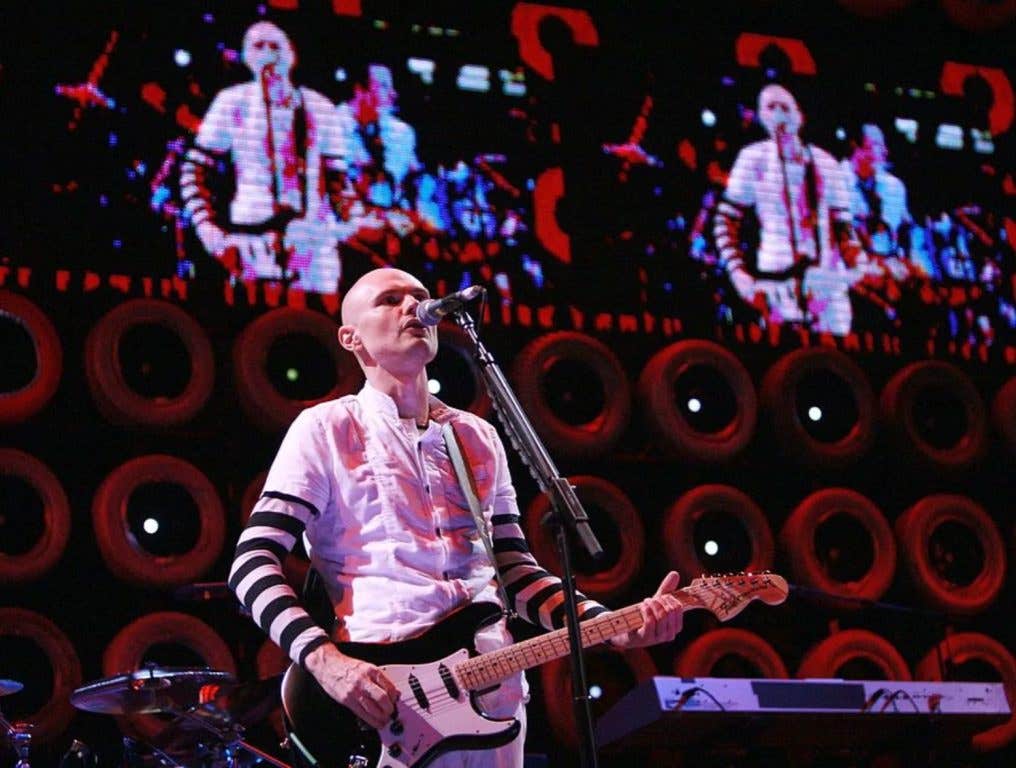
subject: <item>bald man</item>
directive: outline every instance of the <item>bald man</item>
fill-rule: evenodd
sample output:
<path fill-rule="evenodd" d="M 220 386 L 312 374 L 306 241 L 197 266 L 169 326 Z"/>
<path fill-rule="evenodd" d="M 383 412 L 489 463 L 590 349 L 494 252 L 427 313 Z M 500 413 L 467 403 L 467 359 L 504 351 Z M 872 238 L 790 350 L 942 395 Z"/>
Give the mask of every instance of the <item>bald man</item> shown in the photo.
<path fill-rule="evenodd" d="M 846 250 L 857 247 L 852 235 L 850 199 L 846 181 L 835 159 L 827 151 L 802 141 L 799 134 L 805 119 L 793 95 L 781 85 L 769 84 L 759 92 L 757 117 L 770 137 L 742 148 L 735 160 L 713 225 L 721 260 L 737 293 L 749 304 L 758 305 L 757 293 L 764 297 L 768 315 L 773 322 L 797 322 L 817 330 L 843 335 L 850 331 L 852 316 L 848 295 L 849 285 L 860 277 L 851 272 L 843 257 Z M 746 213 L 753 208 L 760 226 L 760 244 L 752 264 L 743 253 L 740 229 Z"/>
<path fill-rule="evenodd" d="M 225 88 L 216 95 L 202 121 L 193 145 L 181 166 L 181 197 L 204 251 L 219 260 L 244 281 L 283 280 L 293 288 L 322 293 L 336 294 L 341 273 L 337 241 L 341 231 L 326 190 L 326 177 L 341 178 L 349 152 L 331 101 L 315 90 L 294 85 L 291 74 L 296 64 L 296 53 L 286 33 L 271 22 L 261 21 L 250 26 L 243 37 L 242 59 L 254 78 L 250 81 Z M 227 156 L 236 174 L 236 190 L 227 210 L 217 210 L 207 179 Z"/>
<path fill-rule="evenodd" d="M 344 297 L 338 343 L 357 358 L 367 380 L 361 392 L 306 409 L 292 424 L 271 467 L 262 494 L 238 543 L 229 584 L 269 636 L 336 701 L 373 729 L 382 729 L 398 716 L 400 699 L 415 694 L 399 690 L 379 667 L 342 653 L 331 641 L 391 644 L 417 637 L 469 604 L 500 602 L 494 576 L 496 567 L 518 615 L 546 629 L 563 627 L 564 601 L 560 580 L 540 567 L 527 548 L 503 445 L 492 425 L 475 415 L 445 405 L 428 393 L 426 366 L 437 354 L 437 332 L 416 319 L 416 306 L 430 294 L 417 278 L 397 269 L 379 269 L 365 274 Z M 494 717 L 516 717 L 522 726 L 518 736 L 507 745 L 485 751 L 447 752 L 430 765 L 446 768 L 519 768 L 523 761 L 527 684 L 521 672 L 479 698 L 484 711 Z M 335 615 L 332 627 L 316 626 L 283 578 L 281 560 L 302 534 L 310 541 L 312 566 L 321 576 Z M 679 604 L 669 593 L 677 587 L 677 573 L 666 576 L 657 595 L 642 602 L 643 629 L 610 640 L 620 648 L 671 641 L 683 623 Z M 454 472 L 441 434 L 444 424 L 452 424 L 468 458 L 497 562 L 491 563 Z M 457 643 L 485 653 L 513 642 L 503 617 Z M 604 607 L 580 595 L 579 616 L 584 620 L 606 611 Z"/>

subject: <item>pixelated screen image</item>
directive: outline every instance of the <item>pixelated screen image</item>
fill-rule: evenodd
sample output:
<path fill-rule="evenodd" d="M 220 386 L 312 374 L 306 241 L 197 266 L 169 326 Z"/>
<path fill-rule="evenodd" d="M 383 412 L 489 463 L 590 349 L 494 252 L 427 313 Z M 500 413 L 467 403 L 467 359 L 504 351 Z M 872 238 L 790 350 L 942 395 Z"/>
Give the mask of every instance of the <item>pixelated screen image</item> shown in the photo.
<path fill-rule="evenodd" d="M 852 16 L 834 2 L 795 5 L 776 18 L 764 4 L 690 3 L 669 10 L 540 5 L 531 3 L 443 4 L 411 9 L 392 2 L 281 2 L 119 5 L 105 14 L 41 15 L 25 23 L 25 34 L 50 41 L 52 56 L 5 66 L 4 99 L 17 119 L 4 127 L 12 153 L 4 189 L 11 214 L 0 245 L 5 266 L 175 282 L 196 292 L 255 304 L 268 295 L 338 296 L 358 275 L 379 265 L 396 265 L 423 276 L 437 293 L 481 282 L 491 291 L 491 323 L 518 322 L 517 306 L 540 310 L 544 325 L 651 334 L 678 332 L 730 338 L 736 329 L 804 331 L 846 339 L 860 333 L 887 334 L 917 355 L 929 343 L 960 342 L 999 349 L 1016 343 L 1013 291 L 1013 75 L 1004 37 L 972 39 L 940 22 L 916 54 L 913 21 L 877 22 Z"/>

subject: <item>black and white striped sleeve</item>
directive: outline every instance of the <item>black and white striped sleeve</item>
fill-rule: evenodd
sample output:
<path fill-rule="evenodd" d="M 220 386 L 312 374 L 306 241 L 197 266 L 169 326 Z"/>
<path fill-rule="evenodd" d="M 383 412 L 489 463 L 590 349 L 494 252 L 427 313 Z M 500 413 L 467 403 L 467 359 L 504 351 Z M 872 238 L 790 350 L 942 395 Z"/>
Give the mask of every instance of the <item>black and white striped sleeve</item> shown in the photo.
<path fill-rule="evenodd" d="M 514 488 L 511 481 L 504 447 L 492 427 L 490 436 L 496 459 L 496 486 L 492 519 L 492 541 L 496 565 L 509 599 L 518 615 L 530 622 L 546 629 L 556 629 L 564 626 L 565 614 L 564 588 L 561 579 L 547 571 L 539 565 L 529 549 L 522 526 Z M 588 619 L 607 611 L 605 607 L 579 593 L 577 606 L 580 621 Z"/>
<path fill-rule="evenodd" d="M 181 164 L 180 179 L 181 197 L 185 212 L 195 227 L 206 221 L 214 223 L 216 217 L 212 205 L 207 175 L 214 170 L 221 154 L 195 146 L 187 149 Z"/>
<path fill-rule="evenodd" d="M 717 205 L 713 231 L 720 262 L 728 274 L 740 268 L 744 268 L 744 262 L 741 250 L 740 233 L 745 211 L 744 207 L 732 202 L 725 195 Z"/>
<path fill-rule="evenodd" d="M 301 664 L 310 652 L 329 640 L 326 631 L 315 624 L 283 576 L 282 560 L 292 550 L 311 516 L 318 514 L 313 505 L 296 497 L 266 490 L 258 501 L 239 540 L 229 577 L 229 586 L 252 615 L 253 619 L 290 658 Z"/>
<path fill-rule="evenodd" d="M 492 519 L 493 527 L 493 546 L 497 567 L 516 612 L 523 618 L 546 629 L 556 629 L 564 626 L 565 612 L 564 588 L 561 579 L 547 571 L 538 564 L 529 550 L 521 525 L 520 515 L 516 512 L 496 512 Z M 578 593 L 578 613 L 581 622 L 607 611 L 606 607 Z"/>

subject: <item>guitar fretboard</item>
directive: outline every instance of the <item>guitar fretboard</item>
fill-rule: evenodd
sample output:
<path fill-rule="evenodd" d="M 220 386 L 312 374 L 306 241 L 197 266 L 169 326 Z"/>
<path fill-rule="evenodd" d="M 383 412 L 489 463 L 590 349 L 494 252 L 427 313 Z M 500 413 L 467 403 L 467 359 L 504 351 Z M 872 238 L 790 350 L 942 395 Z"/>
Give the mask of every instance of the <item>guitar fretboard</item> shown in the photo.
<path fill-rule="evenodd" d="M 518 672 L 567 655 L 569 651 L 567 629 L 559 629 L 498 650 L 479 655 L 457 665 L 454 673 L 465 687 L 475 691 L 490 687 Z M 640 628 L 644 622 L 638 604 L 615 611 L 604 613 L 580 624 L 581 643 L 584 648 L 604 642 L 611 638 Z M 685 609 L 702 608 L 716 612 L 716 605 L 730 602 L 733 590 L 718 582 L 701 586 L 690 586 L 672 593 Z"/>

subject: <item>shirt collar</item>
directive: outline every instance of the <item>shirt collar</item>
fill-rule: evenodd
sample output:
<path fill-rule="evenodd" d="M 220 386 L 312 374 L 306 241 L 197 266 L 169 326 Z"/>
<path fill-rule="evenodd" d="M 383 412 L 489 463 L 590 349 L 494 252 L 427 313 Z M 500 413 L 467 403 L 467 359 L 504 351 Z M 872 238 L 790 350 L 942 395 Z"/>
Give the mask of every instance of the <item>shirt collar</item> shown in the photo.
<path fill-rule="evenodd" d="M 396 421 L 400 419 L 397 405 L 392 397 L 372 386 L 369 382 L 365 382 L 358 396 L 368 411 L 377 412 Z M 452 419 L 454 410 L 432 395 L 428 398 L 429 406 L 429 419 L 442 424 Z"/>

